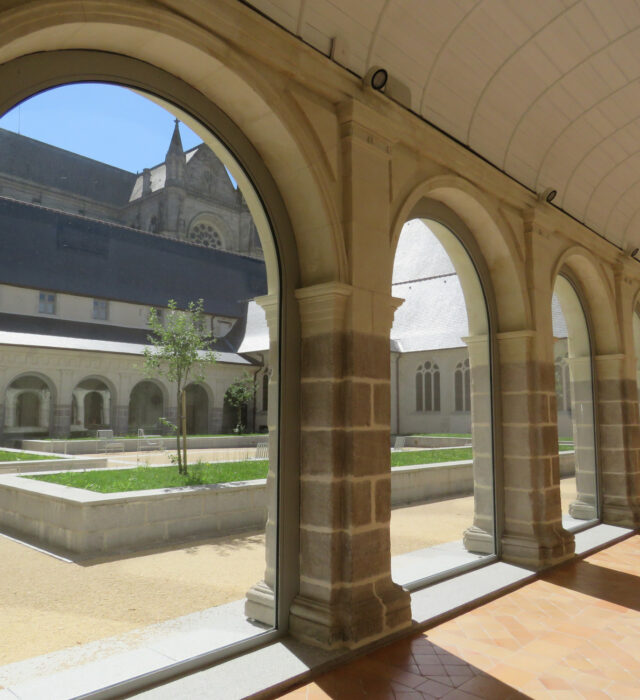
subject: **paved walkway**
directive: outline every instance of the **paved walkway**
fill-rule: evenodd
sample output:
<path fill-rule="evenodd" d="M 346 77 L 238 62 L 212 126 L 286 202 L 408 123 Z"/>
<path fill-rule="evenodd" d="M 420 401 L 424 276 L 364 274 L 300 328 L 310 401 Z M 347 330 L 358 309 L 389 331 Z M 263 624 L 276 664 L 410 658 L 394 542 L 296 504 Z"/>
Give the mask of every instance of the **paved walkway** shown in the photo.
<path fill-rule="evenodd" d="M 416 700 L 426 698 L 467 699 L 539 698 L 595 700 L 640 698 L 640 536 L 636 535 L 592 556 L 556 568 L 531 584 L 422 633 L 402 640 L 321 676 L 315 682 L 278 696 L 293 700 L 330 698 L 334 700 Z"/>

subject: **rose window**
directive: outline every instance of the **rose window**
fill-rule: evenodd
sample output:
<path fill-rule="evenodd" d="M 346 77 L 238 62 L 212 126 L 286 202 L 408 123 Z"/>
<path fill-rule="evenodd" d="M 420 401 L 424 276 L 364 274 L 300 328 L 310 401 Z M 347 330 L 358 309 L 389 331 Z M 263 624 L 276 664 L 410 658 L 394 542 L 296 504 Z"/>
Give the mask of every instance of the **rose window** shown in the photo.
<path fill-rule="evenodd" d="M 191 230 L 188 238 L 193 242 L 206 247 L 219 249 L 223 247 L 221 237 L 212 224 L 205 222 L 201 222 L 194 225 Z"/>

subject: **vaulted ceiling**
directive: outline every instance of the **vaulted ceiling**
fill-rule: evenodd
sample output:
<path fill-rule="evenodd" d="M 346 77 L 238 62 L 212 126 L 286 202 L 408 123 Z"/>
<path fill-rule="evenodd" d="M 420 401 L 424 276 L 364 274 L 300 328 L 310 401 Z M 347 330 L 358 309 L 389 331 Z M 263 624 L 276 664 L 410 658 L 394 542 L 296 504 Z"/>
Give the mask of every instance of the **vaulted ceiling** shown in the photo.
<path fill-rule="evenodd" d="M 407 107 L 459 140 L 528 187 L 538 192 L 550 186 L 559 191 L 554 203 L 620 247 L 640 246 L 640 0 L 247 0 L 249 4 L 298 37 L 362 77 L 373 66 L 381 66 L 411 89 Z"/>

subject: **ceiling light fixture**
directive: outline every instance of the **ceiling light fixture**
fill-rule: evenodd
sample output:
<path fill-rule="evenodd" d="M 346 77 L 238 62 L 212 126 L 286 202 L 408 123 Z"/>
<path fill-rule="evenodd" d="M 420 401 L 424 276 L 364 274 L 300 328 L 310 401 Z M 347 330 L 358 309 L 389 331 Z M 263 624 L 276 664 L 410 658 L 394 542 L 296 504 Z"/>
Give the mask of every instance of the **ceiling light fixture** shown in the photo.
<path fill-rule="evenodd" d="M 538 194 L 538 201 L 543 202 L 541 201 L 545 201 L 550 204 L 551 204 L 557 195 L 557 191 L 554 188 L 548 187 Z"/>
<path fill-rule="evenodd" d="M 371 86 L 374 90 L 381 91 L 385 88 L 388 80 L 388 72 L 382 68 L 378 68 L 372 73 L 370 81 Z"/>

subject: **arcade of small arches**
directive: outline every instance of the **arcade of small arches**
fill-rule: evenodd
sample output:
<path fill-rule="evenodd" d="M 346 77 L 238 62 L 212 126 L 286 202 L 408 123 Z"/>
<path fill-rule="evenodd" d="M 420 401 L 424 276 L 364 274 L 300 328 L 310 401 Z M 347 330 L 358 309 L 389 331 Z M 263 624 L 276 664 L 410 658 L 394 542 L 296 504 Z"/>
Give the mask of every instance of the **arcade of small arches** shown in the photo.
<path fill-rule="evenodd" d="M 172 416 L 174 411 L 169 405 L 167 388 L 155 380 L 143 379 L 134 384 L 120 407 L 116 402 L 116 394 L 110 382 L 99 378 L 89 378 L 80 381 L 72 391 L 70 399 L 70 423 L 68 429 L 68 436 L 93 435 L 97 429 L 113 428 L 119 434 L 137 434 L 137 430 L 141 428 L 148 432 L 165 432 L 166 428 L 159 419 Z M 5 394 L 4 438 L 54 435 L 66 437 L 65 433 L 55 429 L 53 421 L 54 409 L 60 414 L 61 406 L 55 406 L 53 399 L 57 396 L 63 399 L 52 381 L 44 375 L 25 374 L 10 382 Z M 188 434 L 205 434 L 221 427 L 214 425 L 214 413 L 210 407 L 210 388 L 200 383 L 191 383 L 186 388 L 187 430 Z M 231 420 L 230 413 L 227 422 Z"/>

